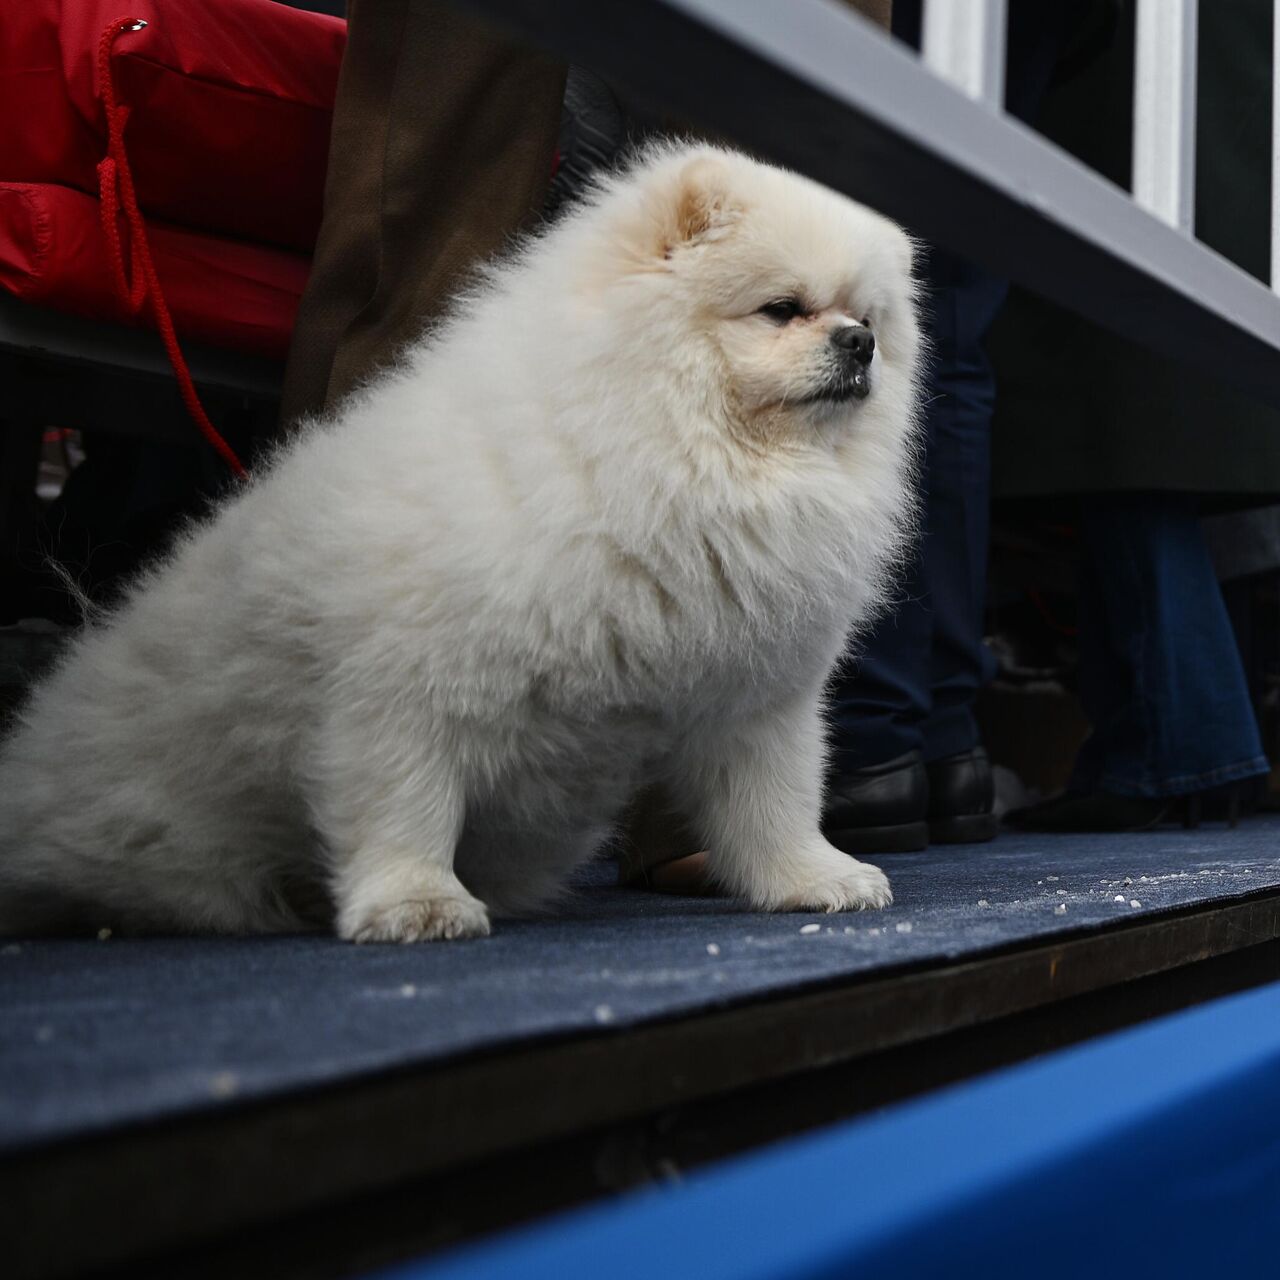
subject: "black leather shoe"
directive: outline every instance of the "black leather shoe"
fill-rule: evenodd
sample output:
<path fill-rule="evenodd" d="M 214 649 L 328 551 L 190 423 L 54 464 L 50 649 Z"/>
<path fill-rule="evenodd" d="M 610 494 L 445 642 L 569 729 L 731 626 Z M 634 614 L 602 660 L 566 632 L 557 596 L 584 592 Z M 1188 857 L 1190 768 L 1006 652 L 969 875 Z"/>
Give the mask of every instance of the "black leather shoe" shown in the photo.
<path fill-rule="evenodd" d="M 836 774 L 829 785 L 823 824 L 825 836 L 837 847 L 853 855 L 922 850 L 928 846 L 928 779 L 920 752 L 914 750 L 880 764 Z"/>
<path fill-rule="evenodd" d="M 980 843 L 992 840 L 998 832 L 998 821 L 994 813 L 994 784 L 988 756 L 981 746 L 968 751 L 929 762 L 926 767 L 929 800 L 927 813 L 929 841 L 933 843 L 948 844 Z"/>
<path fill-rule="evenodd" d="M 1103 792 L 1067 792 L 1005 815 L 1006 824 L 1018 830 L 1049 833 L 1099 833 L 1138 832 L 1152 829 L 1177 818 L 1178 801 L 1173 799 L 1135 797 Z"/>
<path fill-rule="evenodd" d="M 1230 829 L 1236 827 L 1241 817 L 1255 812 L 1260 788 L 1259 779 L 1248 779 L 1184 795 L 1169 797 L 1135 797 L 1102 791 L 1086 792 L 1069 790 L 1059 795 L 1005 815 L 1006 825 L 1025 831 L 1064 833 L 1124 833 L 1151 830 L 1167 824 L 1180 822 L 1189 829 L 1198 827 L 1202 821 L 1224 821 Z"/>

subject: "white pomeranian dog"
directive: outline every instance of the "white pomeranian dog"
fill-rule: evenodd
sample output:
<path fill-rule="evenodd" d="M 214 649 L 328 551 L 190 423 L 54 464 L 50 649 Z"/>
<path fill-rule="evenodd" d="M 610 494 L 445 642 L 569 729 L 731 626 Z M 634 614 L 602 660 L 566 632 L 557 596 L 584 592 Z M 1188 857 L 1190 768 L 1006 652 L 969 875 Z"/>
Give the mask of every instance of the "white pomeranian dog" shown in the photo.
<path fill-rule="evenodd" d="M 445 323 L 325 420 L 311 424 L 211 520 L 194 528 L 107 621 L 90 624 L 27 704 L 0 754 L 0 933 L 110 927 L 128 931 L 265 932 L 324 926 L 353 941 L 411 941 L 485 935 L 493 915 L 528 912 L 553 899 L 572 869 L 600 849 L 638 787 L 660 782 L 705 844 L 714 882 L 756 909 L 858 910 L 891 902 L 886 876 L 832 847 L 821 835 L 825 683 L 851 632 L 876 612 L 910 532 L 919 341 L 909 239 L 888 220 L 805 179 L 715 147 L 666 145 L 650 151 L 484 277 Z"/>

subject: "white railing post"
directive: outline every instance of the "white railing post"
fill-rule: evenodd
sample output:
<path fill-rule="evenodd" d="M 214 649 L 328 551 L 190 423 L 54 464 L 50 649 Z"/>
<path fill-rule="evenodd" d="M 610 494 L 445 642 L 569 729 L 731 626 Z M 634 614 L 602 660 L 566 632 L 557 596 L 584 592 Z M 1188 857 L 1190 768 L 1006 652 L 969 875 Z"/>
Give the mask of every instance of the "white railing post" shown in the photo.
<path fill-rule="evenodd" d="M 1190 235 L 1194 226 L 1195 175 L 1197 0 L 1138 0 L 1137 10 L 1132 193 L 1138 204 L 1166 223 Z"/>
<path fill-rule="evenodd" d="M 922 56 L 927 67 L 971 97 L 1001 111 L 1004 105 L 1006 34 L 1006 0 L 926 0 L 922 36 Z"/>

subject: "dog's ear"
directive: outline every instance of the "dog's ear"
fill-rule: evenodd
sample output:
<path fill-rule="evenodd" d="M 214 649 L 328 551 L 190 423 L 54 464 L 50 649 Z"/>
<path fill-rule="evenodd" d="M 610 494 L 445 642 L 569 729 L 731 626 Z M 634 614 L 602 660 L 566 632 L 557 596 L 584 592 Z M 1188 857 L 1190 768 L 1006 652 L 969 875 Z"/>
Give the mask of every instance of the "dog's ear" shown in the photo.
<path fill-rule="evenodd" d="M 626 204 L 616 225 L 614 263 L 625 263 L 625 274 L 643 274 L 667 269 L 666 265 L 680 249 L 704 244 L 727 235 L 745 210 L 740 200 L 733 193 L 731 166 L 714 150 L 696 154 L 678 165 L 664 164 L 648 175 L 635 202 Z"/>
<path fill-rule="evenodd" d="M 741 206 L 732 198 L 729 168 L 717 155 L 704 155 L 691 160 L 678 174 L 673 195 L 667 240 L 667 252 L 677 247 L 721 238 L 738 219 L 742 212 Z"/>

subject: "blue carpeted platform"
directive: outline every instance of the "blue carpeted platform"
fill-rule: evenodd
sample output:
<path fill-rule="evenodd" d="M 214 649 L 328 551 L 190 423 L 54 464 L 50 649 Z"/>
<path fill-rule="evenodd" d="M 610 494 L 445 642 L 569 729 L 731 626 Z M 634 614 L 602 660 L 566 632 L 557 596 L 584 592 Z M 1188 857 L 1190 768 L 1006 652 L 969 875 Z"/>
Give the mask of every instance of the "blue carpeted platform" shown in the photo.
<path fill-rule="evenodd" d="M 554 919 L 500 923 L 490 940 L 417 947 L 355 947 L 317 938 L 0 942 L 0 1151 L 457 1056 L 468 1051 L 566 1034 L 610 1034 L 617 1028 L 904 966 L 946 962 L 1070 932 L 1098 930 L 1172 910 L 1280 888 L 1280 819 L 1267 817 L 1230 832 L 1219 827 L 1121 837 L 1001 837 L 995 844 L 884 858 L 898 898 L 891 911 L 861 916 L 746 915 L 729 902 L 664 897 L 614 889 L 609 868 L 593 869 L 579 895 Z"/>
<path fill-rule="evenodd" d="M 686 1185 L 653 1190 L 386 1275 L 383 1280 L 541 1280 L 598 1275 L 708 1280 L 822 1280 L 836 1276 L 1037 1278 L 1273 1276 L 1280 1215 L 1280 986 L 1274 985 L 1207 1005 L 1007 1071 L 694 1175 Z"/>

